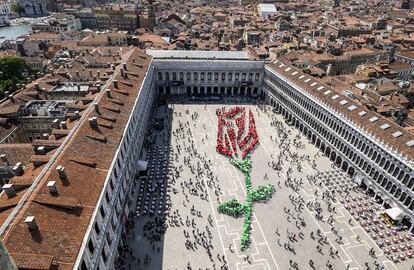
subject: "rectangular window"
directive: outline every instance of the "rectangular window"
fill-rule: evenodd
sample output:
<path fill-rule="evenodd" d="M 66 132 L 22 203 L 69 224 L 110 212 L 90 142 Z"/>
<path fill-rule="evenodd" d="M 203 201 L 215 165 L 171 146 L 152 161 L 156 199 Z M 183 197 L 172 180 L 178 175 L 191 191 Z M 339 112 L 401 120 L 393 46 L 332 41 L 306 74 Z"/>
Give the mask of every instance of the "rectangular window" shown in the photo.
<path fill-rule="evenodd" d="M 183 78 L 183 72 L 180 72 L 179 75 L 179 80 L 181 80 L 182 82 Z"/>
<path fill-rule="evenodd" d="M 198 74 L 196 71 L 194 74 L 194 80 L 197 81 L 198 79 Z"/>
<path fill-rule="evenodd" d="M 202 72 L 200 77 L 202 82 L 203 80 L 204 82 L 205 76 L 204 72 Z"/>
<path fill-rule="evenodd" d="M 105 264 L 107 261 L 107 256 L 105 250 L 105 246 L 102 250 L 102 251 L 101 255 L 104 262 Z"/>
<path fill-rule="evenodd" d="M 94 250 L 94 245 L 92 241 L 92 239 L 90 239 L 88 243 L 88 248 L 91 254 L 93 254 Z"/>
<path fill-rule="evenodd" d="M 214 73 L 214 80 L 217 81 L 218 79 L 218 73 Z"/>
<path fill-rule="evenodd" d="M 94 225 L 95 229 L 95 231 L 98 236 L 100 233 L 100 229 L 98 223 L 95 223 L 95 227 Z"/>
<path fill-rule="evenodd" d="M 186 75 L 188 81 L 192 80 L 191 79 L 191 75 L 188 71 Z"/>
<path fill-rule="evenodd" d="M 253 78 L 253 74 L 251 73 L 249 73 L 248 78 L 249 81 L 252 81 Z"/>
<path fill-rule="evenodd" d="M 228 81 L 232 81 L 232 75 L 234 74 L 230 73 L 228 75 Z"/>
<path fill-rule="evenodd" d="M 212 75 L 209 71 L 208 76 L 208 81 L 212 81 L 211 80 Z"/>
<path fill-rule="evenodd" d="M 222 73 L 222 81 L 225 81 L 226 77 L 226 74 L 224 73 Z"/>
<path fill-rule="evenodd" d="M 100 208 L 100 211 L 102 218 L 105 218 L 105 211 L 102 205 Z"/>
<path fill-rule="evenodd" d="M 111 237 L 109 233 L 107 233 L 106 236 L 107 241 L 109 246 L 111 246 L 112 242 L 112 241 Z"/>

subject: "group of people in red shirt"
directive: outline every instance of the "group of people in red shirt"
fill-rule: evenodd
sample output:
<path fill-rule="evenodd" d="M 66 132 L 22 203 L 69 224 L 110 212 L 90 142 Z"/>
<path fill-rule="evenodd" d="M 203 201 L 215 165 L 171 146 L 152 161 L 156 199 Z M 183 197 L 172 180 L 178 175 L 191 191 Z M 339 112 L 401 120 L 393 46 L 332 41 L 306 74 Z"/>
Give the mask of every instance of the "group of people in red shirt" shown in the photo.
<path fill-rule="evenodd" d="M 249 110 L 249 120 L 248 129 L 247 134 L 245 128 L 246 109 L 243 107 L 236 106 L 225 112 L 225 108 L 220 108 L 216 110 L 216 114 L 218 117 L 218 123 L 217 142 L 216 149 L 219 153 L 229 157 L 238 156 L 238 148 L 241 152 L 241 157 L 244 158 L 255 146 L 259 140 L 254 119 L 254 116 L 251 110 Z"/>

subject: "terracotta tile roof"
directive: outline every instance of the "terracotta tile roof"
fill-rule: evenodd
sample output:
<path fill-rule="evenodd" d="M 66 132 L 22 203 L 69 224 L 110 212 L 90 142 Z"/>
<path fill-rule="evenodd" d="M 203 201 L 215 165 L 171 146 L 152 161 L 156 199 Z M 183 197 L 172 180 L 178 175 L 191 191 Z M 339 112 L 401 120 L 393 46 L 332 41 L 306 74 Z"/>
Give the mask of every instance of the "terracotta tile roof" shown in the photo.
<path fill-rule="evenodd" d="M 31 161 L 27 158 L 34 154 L 33 148 L 31 144 L 0 144 L 0 154 L 6 154 L 10 165 L 14 165 L 18 162 L 22 162 L 22 165 L 27 165 Z"/>
<path fill-rule="evenodd" d="M 21 268 L 26 269 L 39 270 L 50 269 L 52 265 L 54 258 L 53 256 L 45 255 L 36 255 L 35 259 L 34 257 L 30 255 L 26 254 L 20 254 L 17 259 L 14 260 L 17 265 Z"/>
<path fill-rule="evenodd" d="M 412 161 L 414 154 L 414 146 L 409 146 L 406 144 L 414 139 L 414 135 L 408 132 L 400 126 L 377 113 L 368 110 L 357 101 L 348 97 L 334 87 L 329 86 L 320 80 L 303 73 L 301 70 L 289 65 L 287 61 L 280 59 L 268 65 L 272 69 L 303 89 L 310 94 L 314 96 L 325 104 L 328 105 L 341 113 L 352 122 L 369 133 L 374 136 L 376 141 L 381 142 L 398 153 Z M 362 116 L 358 114 L 362 111 L 367 113 Z M 396 132 L 401 132 L 401 136 L 395 136 Z M 384 129 L 381 128 L 385 123 L 388 128 Z M 339 98 L 332 99 L 336 94 Z M 349 109 L 352 105 L 356 108 Z M 371 120 L 378 118 L 375 122 Z"/>
<path fill-rule="evenodd" d="M 2 239 L 10 254 L 18 263 L 18 267 L 25 267 L 28 255 L 35 263 L 41 255 L 47 263 L 42 264 L 43 269 L 48 269 L 51 256 L 55 259 L 54 263 L 58 265 L 58 269 L 72 269 L 78 254 L 93 212 L 100 197 L 109 169 L 122 136 L 131 111 L 138 94 L 142 81 L 151 61 L 150 57 L 145 55 L 137 49 L 132 49 L 131 54 L 127 61 L 127 70 L 138 74 L 139 76 L 130 76 L 123 78 L 117 73 L 115 77 L 118 81 L 127 80 L 133 85 L 118 83 L 120 90 L 128 92 L 128 96 L 112 91 L 112 97 L 124 105 L 117 105 L 119 112 L 103 109 L 99 110 L 106 118 L 115 119 L 111 121 L 99 117 L 99 121 L 104 121 L 111 124 L 112 128 L 100 125 L 98 129 L 92 128 L 88 121 L 89 117 L 98 116 L 91 103 L 88 109 L 83 112 L 82 119 L 79 126 L 71 137 L 68 137 L 57 157 L 55 162 L 48 164 L 49 168 L 34 189 L 22 207 L 2 235 Z M 40 230 L 33 232 L 29 231 L 23 220 L 30 215 L 34 215 Z M 98 98 L 99 107 L 104 108 L 114 102 L 102 91 Z M 51 196 L 46 185 L 51 180 L 56 181 L 56 186 L 59 193 L 58 197 Z M 65 166 L 66 180 L 61 180 L 56 170 L 58 165 Z M 132 58 L 141 64 L 142 68 L 132 64 Z M 114 85 L 109 86 L 113 91 Z"/>

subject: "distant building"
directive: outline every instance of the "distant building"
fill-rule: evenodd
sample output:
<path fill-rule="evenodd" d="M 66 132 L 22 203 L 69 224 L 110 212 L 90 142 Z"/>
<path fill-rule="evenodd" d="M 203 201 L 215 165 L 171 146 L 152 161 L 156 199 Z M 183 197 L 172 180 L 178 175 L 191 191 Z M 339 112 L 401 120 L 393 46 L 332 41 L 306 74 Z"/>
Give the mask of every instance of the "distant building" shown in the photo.
<path fill-rule="evenodd" d="M 410 51 L 406 51 L 398 53 L 395 55 L 395 59 L 403 62 L 409 64 L 414 67 L 414 50 Z"/>
<path fill-rule="evenodd" d="M 97 7 L 93 9 L 96 17 L 96 27 L 99 29 L 116 29 L 124 31 L 135 31 L 138 27 L 138 18 L 136 12 L 134 8 L 128 6 L 116 5 L 110 5 L 108 6 Z"/>
<path fill-rule="evenodd" d="M 346 37 L 357 36 L 366 34 L 370 34 L 372 33 L 372 29 L 368 27 L 360 26 L 356 27 L 340 26 L 332 25 L 328 25 L 328 26 L 333 33 L 335 34 L 336 38 Z"/>
<path fill-rule="evenodd" d="M 78 31 L 82 30 L 82 27 L 81 20 L 72 15 L 67 15 L 60 18 L 53 18 L 46 21 L 39 22 L 32 24 L 32 29 L 34 30 L 38 30 L 43 32 L 47 32 L 58 33 L 65 32 Z"/>
<path fill-rule="evenodd" d="M 10 8 L 10 3 L 6 1 L 0 1 L 0 14 L 7 14 L 7 15 L 11 13 L 12 13 L 11 6 Z"/>
<path fill-rule="evenodd" d="M 257 7 L 258 12 L 260 16 L 264 17 L 268 17 L 267 18 L 273 15 L 277 14 L 277 10 L 275 5 L 273 4 L 259 4 Z"/>
<path fill-rule="evenodd" d="M 8 26 L 10 24 L 9 17 L 7 14 L 0 14 L 0 27 Z"/>
<path fill-rule="evenodd" d="M 25 16 L 32 17 L 36 17 L 47 16 L 48 12 L 46 2 L 45 0 L 18 0 L 17 3 L 23 8 Z"/>
<path fill-rule="evenodd" d="M 96 21 L 96 17 L 92 10 L 88 8 L 89 9 L 83 9 L 79 11 L 78 11 L 74 14 L 76 18 L 79 18 L 81 22 L 82 28 L 83 29 L 96 29 L 97 25 Z"/>

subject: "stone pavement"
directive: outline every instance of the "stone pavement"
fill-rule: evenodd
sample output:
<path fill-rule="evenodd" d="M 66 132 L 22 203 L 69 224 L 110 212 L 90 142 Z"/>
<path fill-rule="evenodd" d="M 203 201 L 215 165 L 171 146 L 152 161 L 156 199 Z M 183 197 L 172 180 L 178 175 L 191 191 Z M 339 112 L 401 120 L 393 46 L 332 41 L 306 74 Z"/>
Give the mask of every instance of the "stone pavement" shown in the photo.
<path fill-rule="evenodd" d="M 285 160 L 279 173 L 267 164 L 280 153 L 279 143 L 274 141 L 278 131 L 271 124 L 272 120 L 283 122 L 283 118 L 279 115 L 263 112 L 255 105 L 242 105 L 251 108 L 254 114 L 259 135 L 259 145 L 252 153 L 252 187 L 272 182 L 277 189 L 272 199 L 265 203 L 254 204 L 251 240 L 251 247 L 243 253 L 239 250 L 243 218 L 237 219 L 217 213 L 218 198 L 221 202 L 233 198 L 244 201 L 246 194 L 243 176 L 229 161 L 226 157 L 219 155 L 215 150 L 217 126 L 215 111 L 220 105 L 174 104 L 173 130 L 178 127 L 178 122 L 190 122 L 192 134 L 197 150 L 211 161 L 213 174 L 218 178 L 220 191 L 208 188 L 208 200 L 203 200 L 198 197 L 183 195 L 180 186 L 184 181 L 195 180 L 195 175 L 184 164 L 183 160 L 185 153 L 172 163 L 175 168 L 183 166 L 183 171 L 174 186 L 181 192 L 171 193 L 172 206 L 171 212 L 178 211 L 184 220 L 187 216 L 195 220 L 198 230 L 208 233 L 206 229 L 209 225 L 208 216 L 212 217 L 214 226 L 209 229 L 212 236 L 213 260 L 210 260 L 204 248 L 200 247 L 194 250 L 188 250 L 185 245 L 186 239 L 183 230 L 191 233 L 192 228 L 187 226 L 173 227 L 169 226 L 160 246 L 161 252 L 154 251 L 143 236 L 142 227 L 145 221 L 152 218 L 144 216 L 137 219 L 133 238 L 130 242 L 135 257 L 141 258 L 140 266 L 131 258 L 131 269 L 185 269 L 190 262 L 192 269 L 219 269 L 225 264 L 222 257 L 224 255 L 229 269 L 290 269 L 290 261 L 296 262 L 299 269 L 310 269 L 309 260 L 313 260 L 315 269 L 328 269 L 326 265 L 328 259 L 334 269 L 345 269 L 349 264 L 349 269 L 367 269 L 365 262 L 374 270 L 374 260 L 368 253 L 371 247 L 376 251 L 378 262 L 382 262 L 386 269 L 406 269 L 406 265 L 402 268 L 387 259 L 369 236 L 354 221 L 351 226 L 348 221 L 351 217 L 340 203 L 336 202 L 335 226 L 342 237 L 343 244 L 338 244 L 326 220 L 327 216 L 322 220 L 315 220 L 315 212 L 305 207 L 301 213 L 295 211 L 290 198 L 302 196 L 306 202 L 318 200 L 326 213 L 327 205 L 320 197 L 325 189 L 307 181 L 306 176 L 316 174 L 311 165 L 315 159 L 317 171 L 331 170 L 331 162 L 326 158 L 317 154 L 318 150 L 302 136 L 300 140 L 301 149 L 292 147 L 291 151 L 301 155 L 309 155 L 311 162 L 301 161 L 302 168 L 299 172 L 295 166 L 291 166 L 289 160 Z M 297 193 L 284 185 L 289 167 L 293 169 L 291 177 L 303 180 L 303 187 Z M 291 242 L 295 253 L 285 249 L 284 245 L 287 241 L 286 230 L 296 235 L 297 241 Z M 319 229 L 328 242 L 320 244 L 310 237 L 311 232 L 315 233 Z M 282 124 L 289 133 L 289 137 L 291 141 L 300 133 L 292 127 Z M 173 150 L 186 139 L 178 139 L 173 137 L 170 142 Z M 307 226 L 299 230 L 295 224 L 301 217 Z M 150 264 L 143 265 L 142 260 L 146 253 L 152 258 Z M 202 217 L 193 216 L 190 211 L 192 204 L 196 210 L 201 212 Z M 338 252 L 338 256 L 329 256 L 330 248 Z M 197 111 L 199 118 L 192 120 L 191 115 Z M 322 247 L 321 253 L 316 250 L 317 244 Z M 304 234 L 302 239 L 298 236 L 300 231 Z M 285 209 L 289 209 L 291 214 L 286 214 Z M 245 259 L 249 255 L 249 262 Z M 264 179 L 267 174 L 268 180 Z"/>

